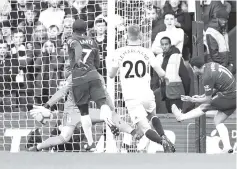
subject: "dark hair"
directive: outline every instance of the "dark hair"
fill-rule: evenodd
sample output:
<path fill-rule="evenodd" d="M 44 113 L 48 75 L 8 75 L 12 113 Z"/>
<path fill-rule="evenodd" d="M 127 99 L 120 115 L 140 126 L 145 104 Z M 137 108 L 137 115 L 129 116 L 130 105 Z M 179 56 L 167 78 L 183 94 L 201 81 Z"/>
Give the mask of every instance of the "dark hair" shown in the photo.
<path fill-rule="evenodd" d="M 192 67 L 195 66 L 198 68 L 201 68 L 205 63 L 204 59 L 205 58 L 201 57 L 195 56 L 197 57 L 193 57 L 190 62 L 190 63 Z"/>
<path fill-rule="evenodd" d="M 0 44 L 5 44 L 3 43 L 7 44 L 7 41 L 6 41 L 2 39 L 0 39 Z"/>
<path fill-rule="evenodd" d="M 7 21 L 0 22 L 0 28 L 7 27 L 11 27 L 11 24 L 9 20 L 5 20 Z"/>
<path fill-rule="evenodd" d="M 172 11 L 168 11 L 164 13 L 163 16 L 165 17 L 167 15 L 173 15 L 175 18 L 175 13 Z"/>
<path fill-rule="evenodd" d="M 55 27 L 56 27 L 59 32 L 59 27 L 56 25 L 52 25 L 47 29 L 51 29 Z"/>
<path fill-rule="evenodd" d="M 105 23 L 106 27 L 107 26 L 107 22 L 102 18 L 98 18 L 100 19 L 95 20 L 95 24 L 100 23 Z"/>
<path fill-rule="evenodd" d="M 168 40 L 171 45 L 171 39 L 170 38 L 165 36 L 166 37 L 164 37 L 159 41 L 161 42 L 163 40 Z"/>
<path fill-rule="evenodd" d="M 22 29 L 16 28 L 14 29 L 13 29 L 12 33 L 13 35 L 17 33 L 21 33 L 25 34 L 25 33 Z"/>

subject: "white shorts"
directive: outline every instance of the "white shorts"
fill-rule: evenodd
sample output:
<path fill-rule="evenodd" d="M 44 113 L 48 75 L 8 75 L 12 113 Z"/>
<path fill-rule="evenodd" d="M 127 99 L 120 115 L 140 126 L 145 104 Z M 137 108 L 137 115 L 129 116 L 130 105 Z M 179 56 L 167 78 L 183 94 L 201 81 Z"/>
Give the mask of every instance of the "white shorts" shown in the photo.
<path fill-rule="evenodd" d="M 155 100 L 152 99 L 148 100 L 135 99 L 131 100 L 126 100 L 125 103 L 128 110 L 128 112 L 132 121 L 134 125 L 140 121 L 147 117 L 148 113 L 149 113 L 153 112 L 156 107 Z"/>

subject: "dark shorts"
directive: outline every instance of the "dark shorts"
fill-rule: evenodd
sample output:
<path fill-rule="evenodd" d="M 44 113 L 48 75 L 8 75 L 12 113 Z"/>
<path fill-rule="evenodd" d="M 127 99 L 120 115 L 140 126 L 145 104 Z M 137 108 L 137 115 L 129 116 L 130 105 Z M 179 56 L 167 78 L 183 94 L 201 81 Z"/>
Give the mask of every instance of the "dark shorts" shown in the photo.
<path fill-rule="evenodd" d="M 229 116 L 236 110 L 236 93 L 231 94 L 227 95 L 223 95 L 219 93 L 213 97 L 211 102 L 210 104 L 210 108 L 207 108 L 206 111 L 209 110 L 214 110 L 212 109 L 222 111 L 224 113 Z"/>
<path fill-rule="evenodd" d="M 74 95 L 74 100 L 77 106 L 78 106 L 82 105 L 87 104 L 91 101 L 97 102 L 97 101 L 101 99 L 106 98 L 105 90 L 103 85 L 100 79 L 96 80 L 90 81 L 89 82 L 75 86 L 72 87 L 73 97 Z"/>

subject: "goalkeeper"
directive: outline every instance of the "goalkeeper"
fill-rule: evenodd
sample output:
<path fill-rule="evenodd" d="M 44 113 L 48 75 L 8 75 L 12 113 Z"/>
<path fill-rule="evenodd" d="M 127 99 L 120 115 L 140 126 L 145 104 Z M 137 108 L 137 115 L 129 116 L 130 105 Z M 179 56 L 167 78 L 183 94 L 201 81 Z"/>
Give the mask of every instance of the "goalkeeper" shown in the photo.
<path fill-rule="evenodd" d="M 59 136 L 49 138 L 36 146 L 29 148 L 29 151 L 40 151 L 40 150 L 55 146 L 57 145 L 64 144 L 69 141 L 73 134 L 76 126 L 80 121 L 80 114 L 79 110 L 75 104 L 75 103 L 72 96 L 73 96 L 71 88 L 72 82 L 72 75 L 70 74 L 67 79 L 65 85 L 54 94 L 44 106 L 35 106 L 30 112 L 33 117 L 38 113 L 46 114 L 51 113 L 49 109 L 52 106 L 57 102 L 69 92 L 67 99 L 67 100 L 64 104 L 64 110 L 63 127 Z M 118 134 L 118 129 L 122 132 L 128 133 L 135 137 L 137 139 L 141 139 L 139 138 L 143 135 L 134 129 L 126 123 L 113 111 L 112 118 L 112 123 L 114 123 L 116 127 L 111 127 L 111 131 L 116 135 Z M 110 107 L 111 111 L 115 109 L 107 92 L 107 99 L 106 97 L 107 102 Z M 98 117 L 94 118 L 94 120 L 92 116 L 92 121 L 98 122 L 102 122 L 100 119 L 100 115 L 99 113 L 95 113 Z M 88 151 L 92 151 L 96 150 L 94 145 L 94 149 L 85 149 Z M 101 75 L 101 79 L 104 84 L 104 80 L 102 76 Z M 92 138 L 92 133 L 88 133 L 91 135 L 88 137 Z M 94 141 L 92 140 L 92 144 L 94 144 Z M 92 127 L 92 124 L 90 124 L 90 127 Z M 87 134 L 86 137 L 88 138 Z"/>

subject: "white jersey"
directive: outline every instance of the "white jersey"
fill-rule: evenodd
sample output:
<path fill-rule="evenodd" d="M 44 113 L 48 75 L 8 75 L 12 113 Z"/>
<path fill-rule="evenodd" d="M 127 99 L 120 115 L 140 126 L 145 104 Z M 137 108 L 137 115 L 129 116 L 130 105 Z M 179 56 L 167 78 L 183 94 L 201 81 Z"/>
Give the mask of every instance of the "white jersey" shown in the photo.
<path fill-rule="evenodd" d="M 151 90 L 150 86 L 150 82 L 151 78 L 149 72 L 149 65 L 152 65 L 152 63 L 157 62 L 154 55 L 152 51 L 146 48 L 139 46 L 128 46 L 117 49 L 115 55 L 113 62 L 113 67 L 118 67 L 119 69 L 119 73 L 121 84 L 123 95 L 125 100 L 137 99 L 147 97 L 154 97 L 153 91 Z"/>

